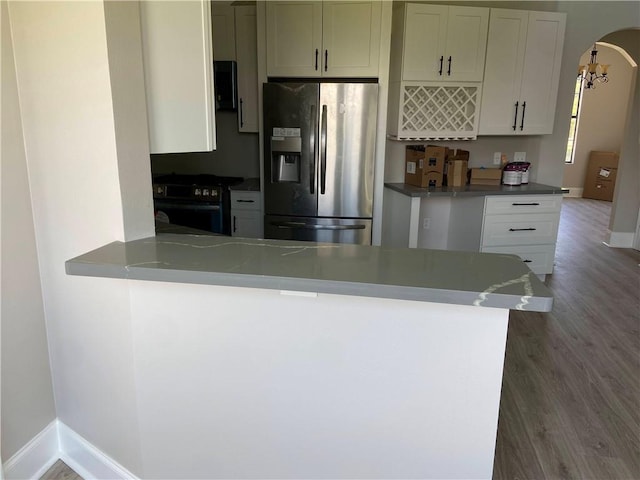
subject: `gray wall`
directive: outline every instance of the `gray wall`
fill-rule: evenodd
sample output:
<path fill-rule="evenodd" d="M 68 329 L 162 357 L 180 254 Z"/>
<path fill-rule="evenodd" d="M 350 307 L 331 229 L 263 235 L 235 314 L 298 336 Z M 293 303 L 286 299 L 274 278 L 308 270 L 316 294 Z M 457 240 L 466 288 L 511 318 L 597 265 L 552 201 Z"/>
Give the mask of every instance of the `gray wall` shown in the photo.
<path fill-rule="evenodd" d="M 0 2 L 1 15 L 2 111 L 2 132 L 0 173 L 1 185 L 0 271 L 1 301 L 1 412 L 2 424 L 1 428 L 2 462 L 6 461 L 52 421 L 56 418 L 45 326 L 45 319 L 36 248 L 33 218 L 17 91 L 12 42 L 10 35 L 6 2 Z"/>
<path fill-rule="evenodd" d="M 259 142 L 257 133 L 239 133 L 237 129 L 237 114 L 233 112 L 216 112 L 216 123 L 217 149 L 212 152 L 152 155 L 152 174 L 165 173 L 204 173 L 225 176 L 236 176 L 246 178 L 255 178 L 260 176 L 259 163 Z"/>
<path fill-rule="evenodd" d="M 619 166 L 619 175 L 617 180 L 614 201 L 614 206 L 610 223 L 610 230 L 617 232 L 635 232 L 640 208 L 640 77 L 636 69 L 635 88 L 635 95 L 629 99 L 630 108 L 621 149 L 621 154 Z M 636 64 L 640 64 L 640 29 L 619 31 L 606 36 L 602 40 L 622 47 L 634 60 Z"/>

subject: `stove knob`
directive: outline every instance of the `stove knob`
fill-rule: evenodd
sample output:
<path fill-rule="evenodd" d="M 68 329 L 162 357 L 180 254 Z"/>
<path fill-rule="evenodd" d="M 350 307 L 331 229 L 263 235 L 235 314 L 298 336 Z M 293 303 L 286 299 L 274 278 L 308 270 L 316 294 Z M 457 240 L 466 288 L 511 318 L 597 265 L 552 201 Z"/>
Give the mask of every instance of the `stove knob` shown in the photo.
<path fill-rule="evenodd" d="M 203 189 L 202 194 L 204 196 L 209 196 L 209 189 L 205 189 L 207 188 Z"/>
<path fill-rule="evenodd" d="M 201 190 L 198 188 L 197 187 L 194 191 L 194 195 L 197 196 L 201 196 Z"/>

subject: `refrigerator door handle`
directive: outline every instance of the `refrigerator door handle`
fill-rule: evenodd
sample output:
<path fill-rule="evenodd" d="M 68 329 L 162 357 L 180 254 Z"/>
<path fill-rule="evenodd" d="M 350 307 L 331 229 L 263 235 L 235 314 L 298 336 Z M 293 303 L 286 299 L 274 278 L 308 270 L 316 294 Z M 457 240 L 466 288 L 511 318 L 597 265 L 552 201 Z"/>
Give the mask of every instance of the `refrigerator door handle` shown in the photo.
<path fill-rule="evenodd" d="M 271 222 L 271 225 L 281 228 L 303 229 L 312 230 L 361 230 L 366 228 L 366 225 L 362 224 L 356 225 L 327 225 L 309 224 L 302 222 L 283 221 L 281 222 Z"/>
<path fill-rule="evenodd" d="M 321 148 L 320 171 L 320 193 L 324 195 L 325 193 L 326 187 L 327 149 L 327 105 L 322 105 L 321 135 Z"/>
<path fill-rule="evenodd" d="M 309 174 L 310 184 L 310 193 L 313 194 L 315 193 L 316 170 L 316 162 L 317 154 L 316 143 L 317 121 L 316 106 L 311 104 L 310 113 L 311 122 L 310 145 L 310 170 Z"/>

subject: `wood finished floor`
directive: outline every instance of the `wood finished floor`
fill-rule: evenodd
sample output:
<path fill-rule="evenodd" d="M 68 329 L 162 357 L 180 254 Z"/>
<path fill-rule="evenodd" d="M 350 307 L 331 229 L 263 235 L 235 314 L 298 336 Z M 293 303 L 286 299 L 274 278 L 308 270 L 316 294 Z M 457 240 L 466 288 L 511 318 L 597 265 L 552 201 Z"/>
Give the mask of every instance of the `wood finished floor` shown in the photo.
<path fill-rule="evenodd" d="M 554 294 L 554 308 L 549 314 L 512 311 L 510 317 L 493 480 L 557 479 L 640 480 L 640 252 L 629 249 L 612 249 L 601 243 L 605 239 L 611 206 L 608 202 L 583 199 L 563 199 L 554 273 L 546 282 Z"/>
<path fill-rule="evenodd" d="M 594 480 L 640 480 L 640 252 L 629 249 L 612 249 L 603 245 L 611 207 L 611 203 L 584 199 L 564 199 L 563 203 L 554 274 L 546 282 L 554 294 L 554 307 L 551 313 L 512 312 L 510 317 L 493 480 L 559 479 Z M 47 480 L 83 480 L 60 460 L 42 479 Z"/>
<path fill-rule="evenodd" d="M 84 480 L 78 474 L 65 464 L 62 460 L 58 460 L 39 480 Z"/>

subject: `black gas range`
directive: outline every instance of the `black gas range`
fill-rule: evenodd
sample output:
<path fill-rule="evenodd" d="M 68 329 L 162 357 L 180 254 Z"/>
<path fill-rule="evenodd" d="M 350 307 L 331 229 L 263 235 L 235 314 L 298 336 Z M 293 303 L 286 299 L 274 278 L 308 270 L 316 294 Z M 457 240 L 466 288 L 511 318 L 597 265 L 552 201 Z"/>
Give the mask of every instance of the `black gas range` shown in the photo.
<path fill-rule="evenodd" d="M 157 220 L 177 225 L 219 234 L 230 235 L 230 200 L 229 187 L 241 183 L 244 179 L 240 177 L 232 177 L 207 174 L 178 174 L 154 175 L 153 182 L 153 189 L 154 205 Z"/>

